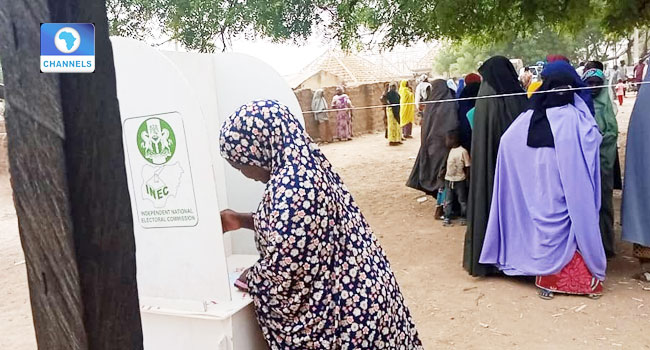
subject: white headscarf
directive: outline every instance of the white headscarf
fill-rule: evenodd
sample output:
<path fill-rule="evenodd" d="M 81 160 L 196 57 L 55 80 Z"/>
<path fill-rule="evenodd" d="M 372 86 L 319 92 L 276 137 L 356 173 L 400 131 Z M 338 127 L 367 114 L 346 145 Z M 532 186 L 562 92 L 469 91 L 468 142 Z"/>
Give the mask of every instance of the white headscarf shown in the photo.
<path fill-rule="evenodd" d="M 329 107 L 324 97 L 324 93 L 323 89 L 319 89 L 314 92 L 311 107 L 312 111 L 316 120 L 327 120 L 327 112 L 322 112 Z"/>
<path fill-rule="evenodd" d="M 415 103 L 417 109 L 418 107 L 419 110 L 421 100 L 422 101 L 427 101 L 428 97 L 427 90 L 428 92 L 428 88 L 431 88 L 431 84 L 427 81 L 428 77 L 426 74 L 424 74 L 420 76 L 420 83 L 417 85 L 415 93 Z"/>

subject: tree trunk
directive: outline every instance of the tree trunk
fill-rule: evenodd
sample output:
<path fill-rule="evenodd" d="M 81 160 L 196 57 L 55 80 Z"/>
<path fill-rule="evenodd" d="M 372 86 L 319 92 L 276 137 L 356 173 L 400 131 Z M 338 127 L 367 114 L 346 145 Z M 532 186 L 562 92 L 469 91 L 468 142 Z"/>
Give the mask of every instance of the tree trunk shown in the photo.
<path fill-rule="evenodd" d="M 142 335 L 137 292 L 133 227 L 123 154 L 121 124 L 116 94 L 115 75 L 104 1 L 97 0 L 0 0 L 0 49 L 5 77 L 7 104 L 6 122 L 11 178 L 21 239 L 26 261 L 32 309 L 37 341 L 40 349 L 54 350 L 83 349 L 142 349 Z M 96 27 L 96 72 L 92 74 L 44 74 L 39 72 L 39 27 L 43 22 L 93 22 Z"/>
<path fill-rule="evenodd" d="M 632 37 L 628 39 L 628 42 L 626 50 L 626 65 L 628 65 L 632 64 L 633 60 L 632 50 L 634 46 L 634 36 L 632 36 Z"/>
<path fill-rule="evenodd" d="M 645 57 L 648 53 L 648 29 L 644 30 L 644 35 L 645 39 L 643 41 L 643 52 L 641 56 L 641 57 Z"/>

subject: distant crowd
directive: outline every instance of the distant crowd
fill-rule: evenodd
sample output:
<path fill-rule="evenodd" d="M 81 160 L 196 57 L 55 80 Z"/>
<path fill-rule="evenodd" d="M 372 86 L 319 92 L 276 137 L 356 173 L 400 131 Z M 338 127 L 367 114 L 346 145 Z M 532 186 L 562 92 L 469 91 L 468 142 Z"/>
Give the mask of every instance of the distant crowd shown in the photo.
<path fill-rule="evenodd" d="M 449 227 L 457 217 L 461 225 L 467 225 L 463 265 L 473 277 L 497 274 L 533 276 L 543 298 L 552 298 L 555 293 L 582 294 L 597 298 L 602 293 L 608 259 L 616 254 L 615 244 L 613 190 L 623 188 L 617 145 L 618 131 L 616 100 L 621 105 L 627 89 L 637 90 L 648 67 L 642 60 L 634 69 L 634 77 L 624 78 L 616 66 L 606 75 L 602 62 L 592 61 L 573 67 L 567 58 L 557 55 L 549 55 L 538 77 L 533 78 L 530 69 L 524 68 L 519 75 L 507 57 L 495 56 L 483 63 L 478 74 L 472 73 L 460 79 L 456 89 L 453 81 L 421 79 L 419 85 L 424 103 L 420 150 L 407 185 L 437 198 L 435 218 L 444 220 L 442 224 Z M 643 264 L 640 276 L 650 279 L 650 249 L 650 227 L 640 195 L 648 191 L 648 162 L 630 155 L 649 148 L 645 145 L 631 149 L 632 145 L 647 141 L 634 137 L 630 131 L 623 213 L 623 239 L 635 243 L 634 252 Z M 641 87 L 631 123 L 646 123 L 650 98 L 649 87 Z"/>
<path fill-rule="evenodd" d="M 463 265 L 470 274 L 477 276 L 499 273 L 534 276 L 542 297 L 549 298 L 556 292 L 600 296 L 608 258 L 615 256 L 613 190 L 623 188 L 617 145 L 618 138 L 617 105 L 622 105 L 628 91 L 638 91 L 648 67 L 643 59 L 626 75 L 625 62 L 606 70 L 600 61 L 581 62 L 574 68 L 565 56 L 549 55 L 543 64 L 523 67 L 518 74 L 508 58 L 496 56 L 483 63 L 478 72 L 468 74 L 458 79 L 430 79 L 425 74 L 419 77 L 414 88 L 405 80 L 387 84 L 380 101 L 385 107 L 385 135 L 390 146 L 398 146 L 411 137 L 415 120 L 421 120 L 421 147 L 406 185 L 436 198 L 435 218 L 443 221 L 443 226 L 452 226 L 456 221 L 467 228 Z M 337 110 L 337 137 L 343 141 L 351 138 L 352 103 L 342 88 L 338 88 L 329 108 Z M 630 238 L 640 258 L 650 256 L 650 240 Z M 319 89 L 314 96 L 313 111 L 325 110 L 328 106 Z M 557 285 L 564 278 L 573 278 L 583 283 L 576 286 Z M 326 119 L 326 114 L 315 113 L 319 123 Z M 636 238 L 636 232 L 623 235 Z"/>
<path fill-rule="evenodd" d="M 624 183 L 620 174 L 617 148 L 618 126 L 607 77 L 600 62 L 586 62 L 581 76 L 563 56 L 549 56 L 541 74 L 541 82 L 529 99 L 513 65 L 506 57 L 494 56 L 482 64 L 477 73 L 467 74 L 459 83 L 423 76 L 414 90 L 405 82 L 388 86 L 382 100 L 385 105 L 388 142 L 396 147 L 411 135 L 414 115 L 421 113 L 421 146 L 407 185 L 441 201 L 435 214 L 445 225 L 466 224 L 463 265 L 472 276 L 498 275 L 529 276 L 535 280 L 541 298 L 550 299 L 558 292 L 599 298 L 603 293 L 608 259 L 615 255 L 613 189 L 623 186 L 623 239 L 634 244 L 634 254 L 641 263 L 640 278 L 650 282 L 650 210 L 646 202 L 650 196 L 650 137 L 650 78 L 647 74 L 637 96 L 628 134 Z M 238 278 L 234 285 L 252 295 L 259 324 L 271 348 L 423 349 L 416 327 L 383 249 L 343 181 L 288 107 L 274 100 L 257 100 L 240 107 L 222 126 L 219 142 L 223 158 L 246 177 L 267 184 L 260 205 L 255 213 L 220 212 L 223 232 L 247 229 L 256 231 L 255 239 L 261 258 Z M 313 99 L 317 120 L 326 126 L 328 106 L 336 111 L 338 139 L 351 139 L 352 103 L 341 87 L 329 105 L 318 91 Z"/>

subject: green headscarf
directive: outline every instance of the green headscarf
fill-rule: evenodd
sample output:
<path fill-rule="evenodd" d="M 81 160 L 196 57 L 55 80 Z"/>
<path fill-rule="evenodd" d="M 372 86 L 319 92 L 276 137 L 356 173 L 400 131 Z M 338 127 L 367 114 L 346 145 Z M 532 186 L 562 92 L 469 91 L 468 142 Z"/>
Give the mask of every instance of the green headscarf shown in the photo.
<path fill-rule="evenodd" d="M 585 81 L 589 78 L 593 77 L 597 77 L 603 80 L 604 83 L 605 79 L 605 75 L 603 71 L 599 69 L 590 69 L 583 73 L 582 80 Z"/>
<path fill-rule="evenodd" d="M 615 161 L 618 132 L 618 126 L 615 113 L 612 106 L 612 102 L 607 90 L 610 87 L 603 87 L 596 97 L 594 98 L 595 118 L 603 138 L 601 145 L 601 168 L 608 169 L 613 169 Z M 602 70 L 596 69 L 591 69 L 583 74 L 583 82 L 592 77 L 597 77 L 605 81 L 605 76 Z"/>

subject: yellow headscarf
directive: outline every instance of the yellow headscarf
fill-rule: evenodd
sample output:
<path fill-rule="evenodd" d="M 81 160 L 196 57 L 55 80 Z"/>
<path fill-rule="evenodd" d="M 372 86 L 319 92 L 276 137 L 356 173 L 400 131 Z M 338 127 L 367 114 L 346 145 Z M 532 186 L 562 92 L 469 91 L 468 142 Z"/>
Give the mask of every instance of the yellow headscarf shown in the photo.
<path fill-rule="evenodd" d="M 542 83 L 542 81 L 535 81 L 530 84 L 527 91 L 527 95 L 529 99 L 530 99 L 534 92 L 535 92 L 541 87 Z"/>
<path fill-rule="evenodd" d="M 399 92 L 400 98 L 400 126 L 404 126 L 408 124 L 413 122 L 415 117 L 415 104 L 414 106 L 415 98 L 413 92 L 411 92 L 407 85 L 408 84 L 407 80 L 402 80 L 400 84 Z"/>

